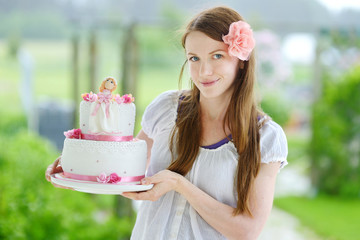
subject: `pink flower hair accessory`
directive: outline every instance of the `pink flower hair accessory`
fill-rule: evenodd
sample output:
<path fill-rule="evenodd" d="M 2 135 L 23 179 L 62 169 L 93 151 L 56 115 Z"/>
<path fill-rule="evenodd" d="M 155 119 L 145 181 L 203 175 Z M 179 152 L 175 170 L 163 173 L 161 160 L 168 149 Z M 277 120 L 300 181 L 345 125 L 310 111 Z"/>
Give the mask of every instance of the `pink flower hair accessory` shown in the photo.
<path fill-rule="evenodd" d="M 252 51 L 255 46 L 255 40 L 253 36 L 253 32 L 249 24 L 243 21 L 237 21 L 239 22 L 234 22 L 230 25 L 229 32 L 228 34 L 222 37 L 224 43 L 229 45 L 228 51 L 230 56 L 233 56 L 238 58 L 241 60 L 245 61 L 249 60 L 250 55 Z"/>
<path fill-rule="evenodd" d="M 75 139 L 81 139 L 81 129 L 74 129 L 64 132 L 64 134 L 66 138 Z"/>

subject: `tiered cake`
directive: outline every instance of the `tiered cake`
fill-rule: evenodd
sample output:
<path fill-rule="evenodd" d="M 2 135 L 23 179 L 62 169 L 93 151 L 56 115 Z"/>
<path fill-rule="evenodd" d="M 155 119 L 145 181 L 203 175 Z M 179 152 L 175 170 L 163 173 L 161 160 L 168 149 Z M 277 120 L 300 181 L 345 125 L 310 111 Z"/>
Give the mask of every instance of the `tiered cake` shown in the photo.
<path fill-rule="evenodd" d="M 116 87 L 116 81 L 110 77 L 105 79 L 102 83 L 98 94 L 91 93 L 83 94 L 83 100 L 80 105 L 80 129 L 74 129 L 64 133 L 66 137 L 64 144 L 61 160 L 61 164 L 66 178 L 104 183 L 121 184 L 138 183 L 144 176 L 146 168 L 147 149 L 146 142 L 142 140 L 137 140 L 133 138 L 134 125 L 135 121 L 135 108 L 134 99 L 130 94 L 122 96 L 111 94 Z"/>

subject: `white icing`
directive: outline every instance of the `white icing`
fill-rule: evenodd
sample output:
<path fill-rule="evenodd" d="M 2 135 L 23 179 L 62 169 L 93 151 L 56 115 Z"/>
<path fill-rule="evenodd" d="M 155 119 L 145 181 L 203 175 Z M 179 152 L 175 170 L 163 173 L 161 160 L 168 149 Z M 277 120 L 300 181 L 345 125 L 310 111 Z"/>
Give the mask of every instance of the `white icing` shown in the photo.
<path fill-rule="evenodd" d="M 84 175 L 97 176 L 105 172 L 108 176 L 112 173 L 117 173 L 120 177 L 127 176 L 139 176 L 144 175 L 146 166 L 147 152 L 146 142 L 142 140 L 123 142 L 113 142 L 97 141 L 74 139 L 70 139 L 66 138 L 64 144 L 61 161 L 63 170 L 70 173 Z"/>
<path fill-rule="evenodd" d="M 91 176 L 98 176 L 103 173 L 109 175 L 115 173 L 121 177 L 131 177 L 144 175 L 146 170 L 147 152 L 146 142 L 142 140 L 118 142 L 108 141 L 98 141 L 79 139 L 75 139 L 65 138 L 61 161 L 63 170 L 68 173 Z M 109 102 L 109 115 L 106 114 L 107 108 L 106 103 L 82 101 L 80 104 L 80 129 L 83 134 L 109 135 L 122 136 L 133 136 L 135 117 L 136 111 L 134 103 L 125 103 Z M 92 114 L 98 106 L 96 114 Z"/>
<path fill-rule="evenodd" d="M 91 116 L 98 103 L 96 102 L 92 102 L 82 101 L 80 104 L 80 128 L 83 134 L 108 134 L 120 136 L 132 136 L 134 131 L 134 124 L 135 120 L 136 108 L 134 103 L 125 103 L 119 104 L 115 102 L 109 103 L 109 118 L 106 117 L 106 104 L 102 102 L 95 116 Z"/>

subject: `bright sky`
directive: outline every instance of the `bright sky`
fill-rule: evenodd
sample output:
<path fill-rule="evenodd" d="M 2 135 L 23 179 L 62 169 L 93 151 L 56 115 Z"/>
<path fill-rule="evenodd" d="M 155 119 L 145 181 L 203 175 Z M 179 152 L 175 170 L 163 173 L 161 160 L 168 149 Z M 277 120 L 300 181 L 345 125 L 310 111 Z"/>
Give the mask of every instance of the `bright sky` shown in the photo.
<path fill-rule="evenodd" d="M 333 11 L 337 12 L 344 9 L 345 8 L 355 8 L 358 10 L 360 10 L 360 0 L 317 0 L 326 6 L 328 8 Z"/>

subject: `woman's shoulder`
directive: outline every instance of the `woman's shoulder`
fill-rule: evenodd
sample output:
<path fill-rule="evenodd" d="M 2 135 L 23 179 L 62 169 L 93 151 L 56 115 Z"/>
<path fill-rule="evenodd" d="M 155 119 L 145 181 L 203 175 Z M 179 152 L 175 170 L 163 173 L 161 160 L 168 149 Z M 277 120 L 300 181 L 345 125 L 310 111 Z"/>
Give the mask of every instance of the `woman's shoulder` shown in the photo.
<path fill-rule="evenodd" d="M 262 159 L 262 163 L 267 163 L 271 162 L 280 161 L 282 162 L 282 167 L 287 164 L 286 157 L 287 159 L 288 150 L 287 141 L 285 133 L 282 127 L 270 118 L 270 117 L 266 116 L 258 122 L 261 124 L 260 133 L 260 147 Z"/>
<path fill-rule="evenodd" d="M 282 127 L 268 116 L 266 114 L 259 119 L 258 123 L 260 126 L 260 135 L 269 134 L 277 134 L 284 135 L 285 138 L 285 134 Z"/>
<path fill-rule="evenodd" d="M 154 136 L 159 132 L 165 129 L 171 129 L 175 121 L 177 114 L 177 107 L 179 99 L 181 95 L 181 91 L 175 90 L 170 90 L 164 92 L 160 94 L 147 106 L 143 115 L 142 124 L 143 129 L 146 134 L 150 137 Z"/>
<path fill-rule="evenodd" d="M 154 99 L 150 104 L 162 104 L 164 103 L 169 104 L 173 104 L 177 103 L 182 93 L 182 91 L 178 90 L 169 90 L 164 92 L 163 92 L 156 97 Z"/>

